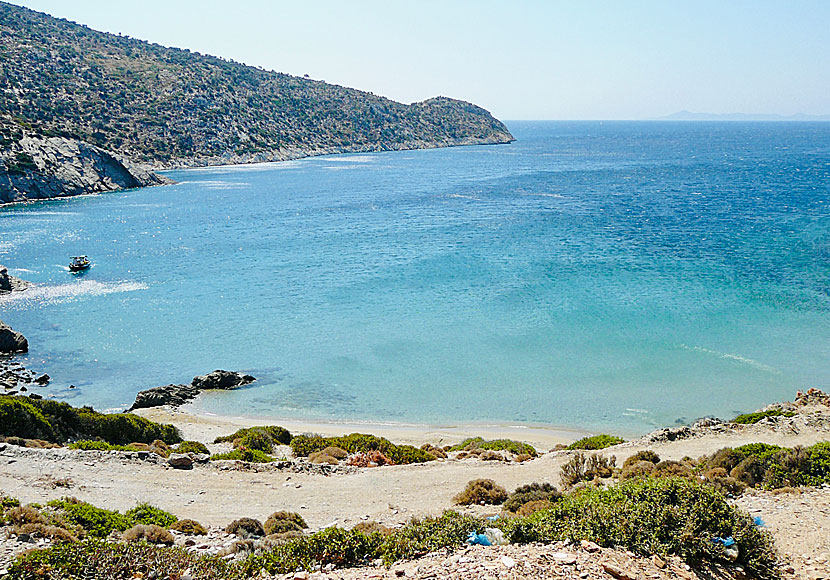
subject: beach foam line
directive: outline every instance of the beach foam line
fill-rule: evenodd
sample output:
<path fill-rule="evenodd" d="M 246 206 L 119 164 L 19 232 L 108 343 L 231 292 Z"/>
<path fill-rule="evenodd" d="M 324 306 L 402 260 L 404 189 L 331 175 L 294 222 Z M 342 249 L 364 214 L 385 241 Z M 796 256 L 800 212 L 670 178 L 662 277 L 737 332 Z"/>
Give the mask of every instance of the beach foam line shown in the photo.
<path fill-rule="evenodd" d="M 147 284 L 139 282 L 122 281 L 118 282 L 102 282 L 91 280 L 83 280 L 75 283 L 54 285 L 34 285 L 25 291 L 11 293 L 0 297 L 0 303 L 28 301 L 58 303 L 85 296 L 98 296 L 116 293 L 149 289 Z"/>
<path fill-rule="evenodd" d="M 687 350 L 690 350 L 712 355 L 718 358 L 735 361 L 775 375 L 782 375 L 783 373 L 779 369 L 752 359 L 735 354 L 725 353 L 702 347 L 681 344 L 680 347 Z"/>

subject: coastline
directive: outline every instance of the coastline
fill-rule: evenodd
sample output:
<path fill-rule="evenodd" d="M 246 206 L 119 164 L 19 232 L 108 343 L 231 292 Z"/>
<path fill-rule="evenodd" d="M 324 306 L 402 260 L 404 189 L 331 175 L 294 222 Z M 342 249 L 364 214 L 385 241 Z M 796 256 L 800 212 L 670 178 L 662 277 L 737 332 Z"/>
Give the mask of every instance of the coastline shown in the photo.
<path fill-rule="evenodd" d="M 358 421 L 311 421 L 279 418 L 233 415 L 219 415 L 199 410 L 193 402 L 176 408 L 165 406 L 138 409 L 130 412 L 153 421 L 173 424 L 180 429 L 184 438 L 202 441 L 207 441 L 243 428 L 258 425 L 279 425 L 294 433 L 316 433 L 327 436 L 340 436 L 356 432 L 367 433 L 386 438 L 396 443 L 419 446 L 425 443 L 437 445 L 451 445 L 471 437 L 482 437 L 486 439 L 513 439 L 529 443 L 541 451 L 551 450 L 557 445 L 567 444 L 593 433 L 585 430 L 554 426 L 487 423 L 466 423 L 454 425 L 440 425 Z"/>

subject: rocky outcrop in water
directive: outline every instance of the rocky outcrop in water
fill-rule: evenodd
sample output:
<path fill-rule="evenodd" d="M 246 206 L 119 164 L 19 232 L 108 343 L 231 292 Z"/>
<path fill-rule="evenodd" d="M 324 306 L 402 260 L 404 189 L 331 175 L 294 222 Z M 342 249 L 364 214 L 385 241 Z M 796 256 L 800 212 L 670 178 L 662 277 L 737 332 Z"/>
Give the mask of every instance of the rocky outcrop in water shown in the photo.
<path fill-rule="evenodd" d="M 156 387 L 138 392 L 135 401 L 128 411 L 139 409 L 166 405 L 173 406 L 180 406 L 195 398 L 203 390 L 219 389 L 226 390 L 232 389 L 249 384 L 256 380 L 253 376 L 237 372 L 221 370 L 216 370 L 205 375 L 196 376 L 190 385 L 174 384 Z"/>
<path fill-rule="evenodd" d="M 167 179 L 137 166 L 118 155 L 76 139 L 60 137 L 46 137 L 16 134 L 19 138 L 10 142 L 6 148 L 0 150 L 0 203 L 73 196 L 170 183 Z"/>
<path fill-rule="evenodd" d="M 22 334 L 14 330 L 0 320 L 0 353 L 5 354 L 23 353 L 28 351 L 28 341 Z"/>
<path fill-rule="evenodd" d="M 144 408 L 148 408 L 167 405 L 172 406 L 181 406 L 194 398 L 198 395 L 199 390 L 189 385 L 175 384 L 171 384 L 140 391 L 136 396 L 135 401 L 128 411 Z"/>
<path fill-rule="evenodd" d="M 10 275 L 6 267 L 0 264 L 0 295 L 26 290 L 30 285 L 30 283 L 26 281 Z"/>
<path fill-rule="evenodd" d="M 206 375 L 195 376 L 190 385 L 199 390 L 222 389 L 231 389 L 249 384 L 257 380 L 253 376 L 237 372 L 222 370 L 218 369 Z"/>

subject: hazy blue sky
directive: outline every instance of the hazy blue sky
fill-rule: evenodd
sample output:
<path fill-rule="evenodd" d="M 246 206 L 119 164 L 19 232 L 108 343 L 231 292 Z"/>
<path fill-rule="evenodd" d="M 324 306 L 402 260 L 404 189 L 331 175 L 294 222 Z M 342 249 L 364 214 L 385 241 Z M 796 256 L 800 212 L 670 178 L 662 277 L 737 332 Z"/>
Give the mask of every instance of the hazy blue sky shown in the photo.
<path fill-rule="evenodd" d="M 130 2 L 107 0 L 15 0 L 19 4 L 98 29 L 224 57 L 250 64 L 363 89 L 408 103 L 440 94 L 473 101 L 504 119 L 636 119 L 659 116 L 685 109 L 697 112 L 727 113 L 830 114 L 830 1 L 717 0 L 713 1 L 551 1 L 423 0 L 399 2 L 392 0 L 283 1 L 249 0 L 143 0 Z"/>

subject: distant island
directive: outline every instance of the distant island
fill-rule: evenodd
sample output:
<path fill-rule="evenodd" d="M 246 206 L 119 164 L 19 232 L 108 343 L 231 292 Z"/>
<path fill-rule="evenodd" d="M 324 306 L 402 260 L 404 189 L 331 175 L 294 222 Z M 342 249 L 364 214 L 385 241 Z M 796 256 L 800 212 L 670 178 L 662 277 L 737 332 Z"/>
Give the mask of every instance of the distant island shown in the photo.
<path fill-rule="evenodd" d="M 669 115 L 655 118 L 649 120 L 692 121 L 779 121 L 783 122 L 792 121 L 810 122 L 811 121 L 830 121 L 830 115 L 817 115 L 797 114 L 788 116 L 773 114 L 757 114 L 735 113 L 724 114 L 704 113 L 697 113 L 684 110 Z"/>
<path fill-rule="evenodd" d="M 324 154 L 430 148 L 463 145 L 508 143 L 515 140 L 504 124 L 476 105 L 442 96 L 407 105 L 367 92 L 270 71 L 186 50 L 170 48 L 127 37 L 95 31 L 75 23 L 0 1 L 0 203 L 104 191 L 165 183 L 151 170 L 284 160 Z"/>

